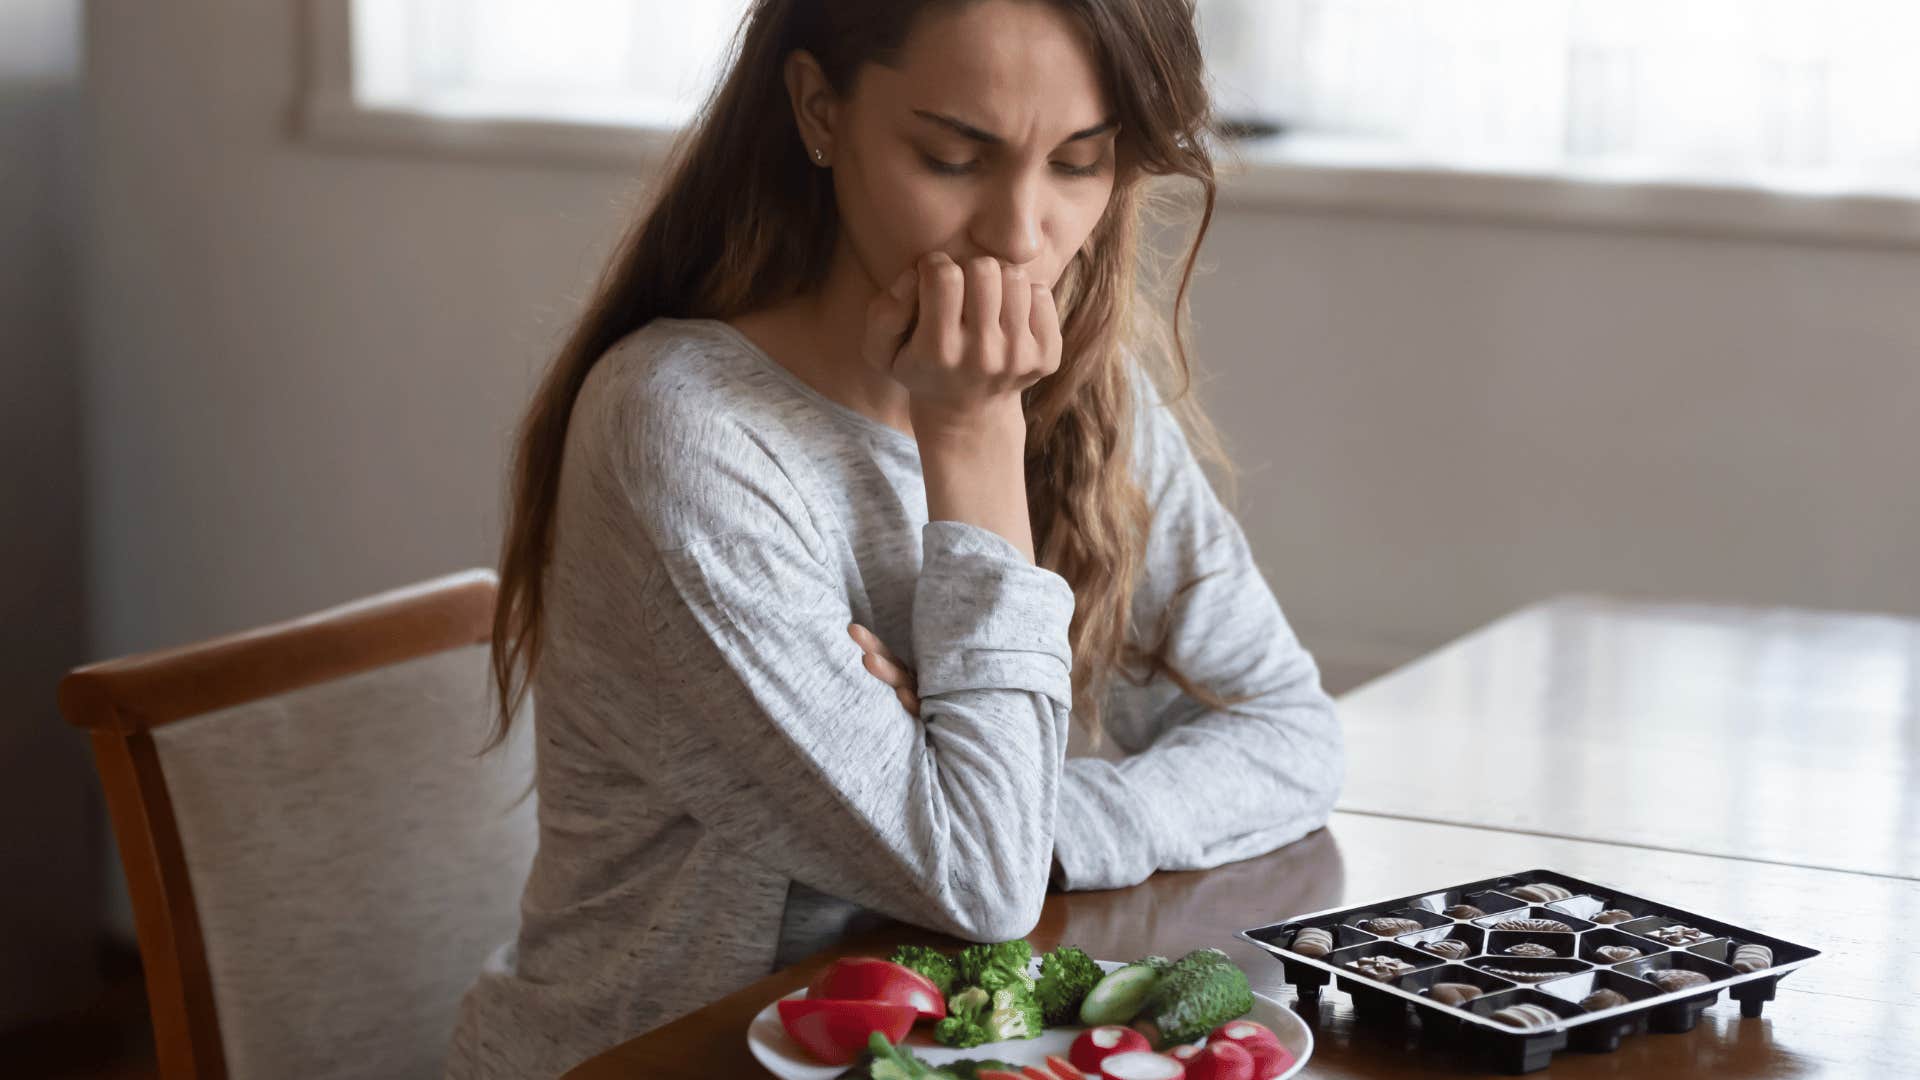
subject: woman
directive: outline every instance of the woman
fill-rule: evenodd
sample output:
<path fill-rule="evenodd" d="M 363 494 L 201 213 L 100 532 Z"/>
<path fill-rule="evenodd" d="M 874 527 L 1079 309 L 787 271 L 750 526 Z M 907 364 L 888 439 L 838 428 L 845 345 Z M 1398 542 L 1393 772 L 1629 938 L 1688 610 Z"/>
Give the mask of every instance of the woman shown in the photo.
<path fill-rule="evenodd" d="M 1181 0 L 758 0 L 745 22 L 732 65 L 538 393 L 520 435 L 493 647 L 503 726 L 532 687 L 541 834 L 516 941 L 497 952 L 463 1004 L 449 1076 L 546 1076 L 705 1004 L 886 916 L 983 942 L 1023 937 L 1037 922 L 1049 881 L 1069 890 L 1129 886 L 1162 869 L 1201 869 L 1267 852 L 1323 825 L 1342 777 L 1342 742 L 1312 659 L 1301 649 L 1144 364 L 1186 364 L 1181 348 L 1153 349 L 1149 313 L 1133 304 L 1137 219 L 1147 177 L 1183 175 L 1213 199 L 1206 98 L 1191 3 Z M 1110 734 L 1119 757 L 1067 756 L 1071 715 L 1093 747 Z"/>

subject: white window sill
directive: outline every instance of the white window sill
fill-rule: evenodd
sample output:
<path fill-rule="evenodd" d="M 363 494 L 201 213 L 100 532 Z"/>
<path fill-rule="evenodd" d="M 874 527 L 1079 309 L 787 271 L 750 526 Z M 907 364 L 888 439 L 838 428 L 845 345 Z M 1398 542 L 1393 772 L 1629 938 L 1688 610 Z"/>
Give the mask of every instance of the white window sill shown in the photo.
<path fill-rule="evenodd" d="M 1244 144 L 1220 165 L 1220 203 L 1234 209 L 1371 215 L 1920 250 L 1920 188 L 1887 192 L 1798 191 L 1730 182 L 1667 179 L 1491 166 L 1467 168 L 1379 153 L 1363 156 L 1350 147 L 1293 139 Z M 300 115 L 301 138 L 320 148 L 443 156 L 544 166 L 574 166 L 641 174 L 663 161 L 677 134 L 673 130 L 608 123 L 446 117 L 361 106 L 343 92 L 307 95 Z"/>

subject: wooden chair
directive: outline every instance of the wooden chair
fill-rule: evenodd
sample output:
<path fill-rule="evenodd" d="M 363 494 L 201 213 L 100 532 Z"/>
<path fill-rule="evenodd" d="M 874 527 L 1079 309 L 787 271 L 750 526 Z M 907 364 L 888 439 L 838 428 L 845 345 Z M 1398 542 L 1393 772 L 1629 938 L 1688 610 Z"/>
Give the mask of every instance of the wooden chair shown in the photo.
<path fill-rule="evenodd" d="M 89 732 L 129 887 L 145 971 L 162 1077 L 438 1077 L 460 998 L 492 948 L 516 933 L 518 900 L 535 842 L 530 715 L 518 717 L 510 743 L 477 758 L 489 724 L 488 637 L 497 587 L 493 573 L 482 570 L 456 574 L 235 636 L 80 667 L 61 680 L 58 698 L 67 721 Z"/>

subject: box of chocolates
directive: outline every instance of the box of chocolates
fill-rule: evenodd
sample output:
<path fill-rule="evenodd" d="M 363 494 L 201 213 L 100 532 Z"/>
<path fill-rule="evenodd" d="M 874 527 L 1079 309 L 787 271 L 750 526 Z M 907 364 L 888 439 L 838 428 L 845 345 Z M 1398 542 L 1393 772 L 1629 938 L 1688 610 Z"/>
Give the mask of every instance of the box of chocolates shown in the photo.
<path fill-rule="evenodd" d="M 1237 934 L 1275 956 L 1302 999 L 1315 1000 L 1329 982 L 1351 996 L 1357 1014 L 1371 1021 L 1420 1024 L 1424 1036 L 1474 1052 L 1504 1072 L 1522 1073 L 1544 1068 L 1560 1050 L 1608 1052 L 1636 1033 L 1686 1033 L 1723 991 L 1741 1003 L 1743 1017 L 1759 1017 L 1781 978 L 1820 954 L 1816 950 L 1599 884 L 1541 868 L 1344 909 L 1304 915 Z"/>

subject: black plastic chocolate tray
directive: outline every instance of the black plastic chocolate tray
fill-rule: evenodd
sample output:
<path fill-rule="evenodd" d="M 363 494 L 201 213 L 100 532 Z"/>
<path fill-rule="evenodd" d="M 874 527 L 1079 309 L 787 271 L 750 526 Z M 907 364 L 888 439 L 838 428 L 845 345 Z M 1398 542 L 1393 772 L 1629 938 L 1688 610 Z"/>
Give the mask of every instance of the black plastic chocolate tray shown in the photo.
<path fill-rule="evenodd" d="M 1424 1036 L 1482 1054 L 1496 1067 L 1515 1074 L 1545 1068 L 1560 1049 L 1612 1052 L 1628 1034 L 1688 1032 L 1723 990 L 1741 1002 L 1744 1017 L 1759 1017 L 1781 978 L 1820 954 L 1815 950 L 1599 884 L 1540 868 L 1369 904 L 1305 915 L 1237 934 L 1274 955 L 1303 999 L 1314 1000 L 1330 979 L 1349 995 L 1362 1018 L 1398 1023 L 1418 1017 Z M 1518 1005 L 1538 1005 L 1557 1019 L 1526 1028 L 1491 1019 L 1496 1012 Z M 1304 955 L 1294 949 L 1296 935 L 1309 928 L 1326 931 L 1332 948 L 1323 956 Z M 1706 975 L 1708 982 L 1671 991 L 1650 980 L 1669 968 Z M 1357 960 L 1399 959 L 1411 969 L 1383 979 L 1347 966 Z M 1737 951 L 1748 944 L 1771 950 L 1770 962 L 1744 973 L 1731 966 Z M 1464 984 L 1481 992 L 1458 1005 L 1427 996 L 1440 983 Z M 1600 989 L 1614 990 L 1626 1003 L 1588 1011 L 1581 1002 Z M 1502 927 L 1511 920 L 1558 921 L 1566 930 Z M 1379 934 L 1365 928 L 1379 918 L 1408 920 L 1418 928 L 1388 926 Z M 1464 903 L 1484 913 L 1456 918 L 1445 913 Z M 1429 952 L 1427 947 L 1449 938 L 1465 946 L 1437 946 L 1453 958 Z M 1700 938 L 1668 929 L 1677 925 L 1705 935 Z M 1637 957 L 1623 959 L 1622 947 L 1640 950 Z M 1555 885 L 1570 895 L 1553 899 Z"/>

